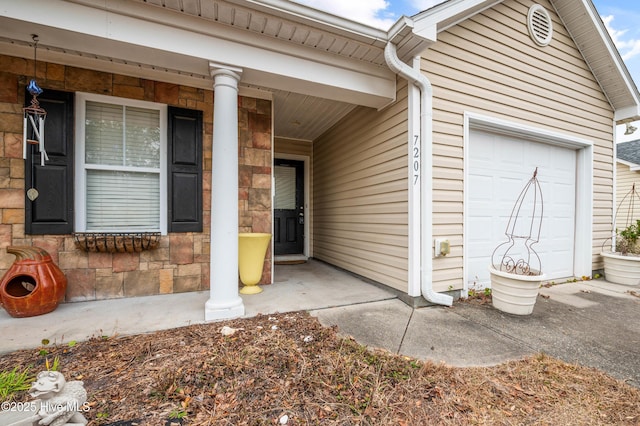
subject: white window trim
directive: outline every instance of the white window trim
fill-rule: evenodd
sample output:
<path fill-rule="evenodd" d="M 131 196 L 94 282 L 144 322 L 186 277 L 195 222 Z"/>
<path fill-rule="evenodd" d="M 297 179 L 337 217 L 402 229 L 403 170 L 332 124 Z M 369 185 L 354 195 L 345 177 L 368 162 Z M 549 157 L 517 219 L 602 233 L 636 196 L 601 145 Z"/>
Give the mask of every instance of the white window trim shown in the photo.
<path fill-rule="evenodd" d="M 304 215 L 305 213 L 304 230 L 303 255 L 310 258 L 312 256 L 310 244 L 311 229 L 310 228 L 312 220 L 311 197 L 310 174 L 310 157 L 308 156 L 296 154 L 276 153 L 272 153 L 275 165 L 275 159 L 292 160 L 303 162 L 304 172 Z M 272 176 L 272 189 L 273 187 L 272 201 L 275 201 L 275 176 Z M 272 236 L 274 231 L 272 222 Z M 274 209 L 272 209 L 272 216 L 274 213 Z"/>
<path fill-rule="evenodd" d="M 167 105 L 159 103 L 135 100 L 111 96 L 77 92 L 75 96 L 75 114 L 74 167 L 75 171 L 74 188 L 75 232 L 86 232 L 86 174 L 84 166 L 85 150 L 84 142 L 85 138 L 85 120 L 86 102 L 91 101 L 115 104 L 134 107 L 158 110 L 160 117 L 160 220 L 160 227 L 157 231 L 163 235 L 167 234 L 167 155 Z M 133 232 L 127 229 L 111 230 L 108 232 Z M 136 171 L 147 171 L 143 168 L 131 168 Z M 98 166 L 92 168 L 97 169 L 102 168 Z"/>

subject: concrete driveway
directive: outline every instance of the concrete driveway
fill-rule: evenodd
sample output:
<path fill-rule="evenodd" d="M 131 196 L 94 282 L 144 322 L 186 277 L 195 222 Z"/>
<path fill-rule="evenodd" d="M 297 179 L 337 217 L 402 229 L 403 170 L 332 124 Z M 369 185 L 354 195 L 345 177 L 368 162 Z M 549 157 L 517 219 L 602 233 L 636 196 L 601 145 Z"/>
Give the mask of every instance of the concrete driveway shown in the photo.
<path fill-rule="evenodd" d="M 352 336 L 360 343 L 372 347 L 384 348 L 395 353 L 456 366 L 486 366 L 543 352 L 568 362 L 597 368 L 636 387 L 640 387 L 640 288 L 616 285 L 602 280 L 561 284 L 541 290 L 532 315 L 520 316 L 502 313 L 488 304 L 458 301 L 451 307 L 429 307 L 414 310 L 397 299 L 312 311 L 324 325 L 336 325 L 343 334 Z"/>

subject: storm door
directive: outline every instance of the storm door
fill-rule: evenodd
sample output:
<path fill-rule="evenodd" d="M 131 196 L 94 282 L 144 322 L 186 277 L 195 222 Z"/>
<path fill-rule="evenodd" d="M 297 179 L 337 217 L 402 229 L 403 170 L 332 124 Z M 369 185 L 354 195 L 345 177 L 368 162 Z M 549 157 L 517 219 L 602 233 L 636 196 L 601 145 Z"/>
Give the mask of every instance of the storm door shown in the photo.
<path fill-rule="evenodd" d="M 302 254 L 304 245 L 304 163 L 300 161 L 276 159 L 274 168 L 275 184 L 274 217 L 274 243 L 275 255 L 296 254 Z"/>

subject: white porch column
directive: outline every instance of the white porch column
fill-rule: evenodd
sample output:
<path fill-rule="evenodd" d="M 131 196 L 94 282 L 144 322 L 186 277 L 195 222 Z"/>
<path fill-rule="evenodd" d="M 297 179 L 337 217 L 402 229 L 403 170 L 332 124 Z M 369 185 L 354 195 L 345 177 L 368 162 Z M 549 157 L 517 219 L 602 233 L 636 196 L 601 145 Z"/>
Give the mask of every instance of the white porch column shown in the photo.
<path fill-rule="evenodd" d="M 244 315 L 245 309 L 238 291 L 238 117 L 238 85 L 242 70 L 237 68 L 210 64 L 211 75 L 214 79 L 214 101 L 211 196 L 210 273 L 210 296 L 205 305 L 205 321 L 235 318 Z"/>

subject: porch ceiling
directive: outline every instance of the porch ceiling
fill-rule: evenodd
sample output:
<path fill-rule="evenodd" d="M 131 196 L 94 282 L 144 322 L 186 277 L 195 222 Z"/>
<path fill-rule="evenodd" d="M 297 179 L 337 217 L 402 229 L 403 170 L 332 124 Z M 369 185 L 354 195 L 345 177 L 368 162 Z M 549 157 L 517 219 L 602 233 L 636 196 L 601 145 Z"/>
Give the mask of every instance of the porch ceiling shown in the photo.
<path fill-rule="evenodd" d="M 353 109 L 356 105 L 290 92 L 276 90 L 273 94 L 274 116 L 274 134 L 278 137 L 312 141 L 316 139 Z"/>

